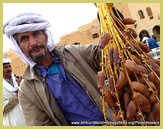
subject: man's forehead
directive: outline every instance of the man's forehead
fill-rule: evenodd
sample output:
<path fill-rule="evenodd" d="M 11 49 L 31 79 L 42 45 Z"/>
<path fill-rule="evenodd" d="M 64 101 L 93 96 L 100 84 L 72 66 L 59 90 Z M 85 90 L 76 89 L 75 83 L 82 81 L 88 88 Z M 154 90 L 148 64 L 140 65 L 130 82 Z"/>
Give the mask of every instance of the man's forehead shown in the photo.
<path fill-rule="evenodd" d="M 41 31 L 42 30 L 39 30 L 35 31 L 31 31 L 18 33 L 16 35 L 18 36 L 29 35 L 34 33 L 35 32 Z"/>
<path fill-rule="evenodd" d="M 3 63 L 3 66 L 7 66 L 11 64 L 9 63 Z"/>

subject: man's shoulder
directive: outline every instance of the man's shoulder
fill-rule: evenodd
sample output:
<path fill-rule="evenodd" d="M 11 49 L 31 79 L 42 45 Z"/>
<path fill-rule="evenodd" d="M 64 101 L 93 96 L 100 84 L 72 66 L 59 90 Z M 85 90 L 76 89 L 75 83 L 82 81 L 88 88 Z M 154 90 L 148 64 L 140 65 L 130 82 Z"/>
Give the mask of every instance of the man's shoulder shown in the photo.
<path fill-rule="evenodd" d="M 31 66 L 28 66 L 25 71 L 23 75 L 23 78 L 27 80 L 30 80 L 37 79 L 39 75 L 42 75 L 40 74 L 39 73 L 36 69 L 35 67 L 31 68 L 29 67 Z"/>
<path fill-rule="evenodd" d="M 19 93 L 20 95 L 23 94 L 27 93 L 29 89 L 28 86 L 29 82 L 25 79 L 22 79 L 19 89 Z"/>
<path fill-rule="evenodd" d="M 62 57 L 62 56 L 66 56 L 68 54 L 74 55 L 77 59 L 79 53 L 80 56 L 84 55 L 85 57 L 86 53 L 94 52 L 94 50 L 99 49 L 99 45 L 95 44 L 88 44 L 86 45 L 73 45 L 61 46 L 61 47 L 59 46 L 54 49 L 54 54 L 55 54 Z"/>
<path fill-rule="evenodd" d="M 36 82 L 35 84 L 34 80 L 26 79 L 22 79 L 19 89 L 20 93 L 24 94 L 28 96 L 31 94 L 32 89 L 35 89 Z"/>
<path fill-rule="evenodd" d="M 74 49 L 74 48 L 78 49 L 81 48 L 79 49 L 87 47 L 94 47 L 99 45 L 96 44 L 88 44 L 84 45 L 64 45 L 56 46 L 54 50 L 59 50 L 70 49 Z"/>

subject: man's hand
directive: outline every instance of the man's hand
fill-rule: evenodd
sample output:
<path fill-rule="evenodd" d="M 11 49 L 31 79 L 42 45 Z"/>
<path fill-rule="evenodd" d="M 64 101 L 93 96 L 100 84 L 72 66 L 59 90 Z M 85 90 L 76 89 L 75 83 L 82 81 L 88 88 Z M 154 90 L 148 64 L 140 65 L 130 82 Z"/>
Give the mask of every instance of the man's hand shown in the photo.
<path fill-rule="evenodd" d="M 3 113 L 7 113 L 11 111 L 18 103 L 18 97 L 16 96 L 11 96 L 13 97 L 9 98 L 9 102 L 8 103 L 5 107 Z"/>

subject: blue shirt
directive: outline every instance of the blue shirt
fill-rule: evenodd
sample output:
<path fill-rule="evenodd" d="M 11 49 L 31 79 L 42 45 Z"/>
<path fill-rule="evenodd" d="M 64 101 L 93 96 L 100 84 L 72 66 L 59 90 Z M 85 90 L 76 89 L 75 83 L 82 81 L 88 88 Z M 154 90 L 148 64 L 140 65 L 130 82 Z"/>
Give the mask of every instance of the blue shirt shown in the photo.
<path fill-rule="evenodd" d="M 159 46 L 156 41 L 152 38 L 148 38 L 147 40 L 149 41 L 147 41 L 150 49 L 156 48 L 159 47 Z"/>
<path fill-rule="evenodd" d="M 50 68 L 46 68 L 41 66 L 36 65 L 36 68 L 39 69 L 42 75 L 42 76 L 46 78 L 46 82 L 50 90 L 58 103 L 65 117 L 69 124 L 70 125 L 74 125 L 70 122 L 81 122 L 85 121 L 89 122 L 96 121 L 104 121 L 104 119 L 103 115 L 96 106 L 95 106 L 87 95 L 76 81 L 64 70 L 63 66 L 59 61 L 59 57 L 55 57 L 53 54 L 53 63 Z M 74 124 L 75 126 L 82 125 L 96 125 L 94 124 Z"/>

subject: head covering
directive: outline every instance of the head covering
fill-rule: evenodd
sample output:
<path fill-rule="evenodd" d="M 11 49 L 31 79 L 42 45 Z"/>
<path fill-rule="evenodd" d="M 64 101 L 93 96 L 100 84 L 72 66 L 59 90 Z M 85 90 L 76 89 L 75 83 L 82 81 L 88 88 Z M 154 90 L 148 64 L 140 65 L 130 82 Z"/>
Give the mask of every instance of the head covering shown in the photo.
<path fill-rule="evenodd" d="M 3 25 L 3 33 L 7 35 L 7 36 L 11 41 L 13 51 L 26 63 L 30 65 L 31 69 L 36 63 L 33 60 L 25 55 L 21 50 L 19 46 L 13 37 L 13 35 L 17 33 L 33 31 L 42 30 L 46 30 L 50 25 L 48 21 L 47 21 L 39 14 L 31 12 L 26 12 L 21 14 L 20 14 L 14 17 L 7 22 Z M 55 44 L 52 37 L 50 32 L 48 31 L 46 31 L 47 36 L 48 34 L 48 39 L 47 46 L 50 52 L 54 49 L 55 45 Z"/>
<path fill-rule="evenodd" d="M 3 58 L 3 64 L 10 63 L 11 63 L 11 59 L 5 58 Z"/>

